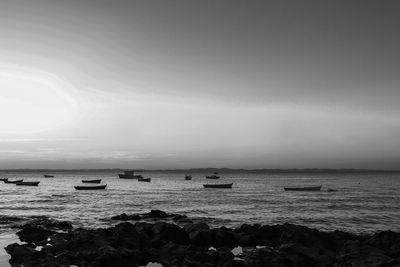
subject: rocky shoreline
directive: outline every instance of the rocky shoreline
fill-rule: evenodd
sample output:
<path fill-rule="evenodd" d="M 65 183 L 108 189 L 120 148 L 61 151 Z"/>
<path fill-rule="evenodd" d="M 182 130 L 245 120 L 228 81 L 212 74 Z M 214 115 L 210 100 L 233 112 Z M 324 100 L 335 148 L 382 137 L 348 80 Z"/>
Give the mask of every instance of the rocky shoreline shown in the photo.
<path fill-rule="evenodd" d="M 252 266 L 302 266 L 306 267 L 319 266 L 332 266 L 336 267 L 347 266 L 400 266 L 400 233 L 384 231 L 369 235 L 357 235 L 339 231 L 325 232 L 303 226 L 290 224 L 274 225 L 244 224 L 234 229 L 225 227 L 211 228 L 207 223 L 194 221 L 184 215 L 170 214 L 156 209 L 146 214 L 118 215 L 110 218 L 115 221 L 122 221 L 114 226 L 107 228 L 91 229 L 75 228 L 67 221 L 58 222 L 47 218 L 36 218 L 26 223 L 14 226 L 19 228 L 17 235 L 23 243 L 8 245 L 5 249 L 11 255 L 10 264 L 14 266 L 111 266 L 115 267 L 126 266 L 144 266 L 150 262 L 156 262 L 164 266 L 183 266 L 187 267 L 208 266 Z"/>

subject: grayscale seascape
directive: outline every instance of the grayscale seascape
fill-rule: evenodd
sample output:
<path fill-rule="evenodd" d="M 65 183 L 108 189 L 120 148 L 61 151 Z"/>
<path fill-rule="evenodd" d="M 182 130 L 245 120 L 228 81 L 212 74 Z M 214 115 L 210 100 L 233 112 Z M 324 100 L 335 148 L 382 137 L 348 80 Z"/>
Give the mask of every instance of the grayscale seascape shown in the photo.
<path fill-rule="evenodd" d="M 226 1 L 190 0 L 3 0 L 0 6 L 0 267 L 359 267 L 400 267 L 400 1 L 341 0 L 329 1 L 303 0 Z"/>

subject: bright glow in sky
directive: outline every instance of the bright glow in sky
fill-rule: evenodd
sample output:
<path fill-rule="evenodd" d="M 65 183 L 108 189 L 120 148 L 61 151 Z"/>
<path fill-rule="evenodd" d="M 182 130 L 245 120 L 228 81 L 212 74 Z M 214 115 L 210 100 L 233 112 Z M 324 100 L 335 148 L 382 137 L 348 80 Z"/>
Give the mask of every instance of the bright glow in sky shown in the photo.
<path fill-rule="evenodd" d="M 49 129 L 53 129 L 71 122 L 77 114 L 77 104 L 69 93 L 66 83 L 49 75 L 43 73 L 4 68 L 0 68 L 0 86 L 1 90 L 0 101 L 0 124 L 2 125 L 1 134 L 11 134 L 24 135 L 48 131 Z"/>

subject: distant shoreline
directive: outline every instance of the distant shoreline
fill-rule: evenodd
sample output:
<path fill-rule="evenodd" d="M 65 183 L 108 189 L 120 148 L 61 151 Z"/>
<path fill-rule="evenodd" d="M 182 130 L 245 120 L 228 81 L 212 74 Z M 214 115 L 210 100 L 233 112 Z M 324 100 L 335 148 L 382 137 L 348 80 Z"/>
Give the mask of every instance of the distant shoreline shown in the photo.
<path fill-rule="evenodd" d="M 175 172 L 182 173 L 210 173 L 214 172 L 225 173 L 289 173 L 307 173 L 311 174 L 326 173 L 336 174 L 347 173 L 400 173 L 400 170 L 385 170 L 363 169 L 339 169 L 317 168 L 304 168 L 298 169 L 294 168 L 286 169 L 243 169 L 221 168 L 191 168 L 187 169 L 138 169 L 144 172 L 163 172 L 168 173 Z M 45 173 L 58 172 L 121 172 L 128 169 L 117 168 L 97 169 L 28 169 L 22 168 L 20 169 L 0 169 L 0 172 L 41 172 Z"/>

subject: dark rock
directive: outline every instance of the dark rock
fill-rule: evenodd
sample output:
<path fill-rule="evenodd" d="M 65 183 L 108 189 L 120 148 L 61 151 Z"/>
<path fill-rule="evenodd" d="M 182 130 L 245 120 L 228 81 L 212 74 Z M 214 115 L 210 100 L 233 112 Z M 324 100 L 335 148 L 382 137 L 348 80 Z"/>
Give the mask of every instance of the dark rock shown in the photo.
<path fill-rule="evenodd" d="M 211 246 L 213 242 L 212 234 L 210 230 L 197 230 L 190 232 L 189 236 L 191 244 L 192 244 L 196 246 L 207 247 L 207 248 Z"/>
<path fill-rule="evenodd" d="M 225 227 L 219 227 L 221 228 L 212 229 L 212 231 L 214 239 L 214 245 L 217 247 L 227 247 L 232 249 L 238 245 L 235 235 L 234 236 L 233 231 Z"/>
<path fill-rule="evenodd" d="M 202 265 L 201 263 L 194 261 L 189 260 L 185 260 L 182 265 L 184 267 L 201 267 Z"/>
<path fill-rule="evenodd" d="M 141 216 L 136 214 L 130 215 L 125 214 L 127 213 L 122 213 L 122 214 L 111 217 L 111 220 L 119 220 L 123 221 L 130 220 L 140 220 L 141 218 Z"/>
<path fill-rule="evenodd" d="M 236 232 L 235 237 L 239 246 L 246 247 L 251 246 L 255 246 L 259 244 L 259 242 L 257 238 L 253 235 L 248 235 L 244 233 L 237 233 Z"/>
<path fill-rule="evenodd" d="M 31 245 L 27 244 L 22 245 L 15 243 L 6 247 L 5 249 L 11 256 L 10 262 L 12 266 L 35 266 L 35 262 L 38 257 L 39 257 L 41 253 L 35 250 L 35 247 Z"/>
<path fill-rule="evenodd" d="M 195 224 L 190 224 L 185 226 L 185 230 L 189 235 L 190 240 L 191 244 L 195 245 L 196 246 L 207 247 L 207 248 L 211 246 L 213 242 L 213 238 L 212 234 L 208 225 L 204 223 L 193 223 Z"/>
<path fill-rule="evenodd" d="M 28 225 L 22 226 L 22 230 L 18 231 L 17 234 L 21 241 L 27 242 L 30 243 L 38 243 L 42 241 L 55 234 L 57 232 L 48 230 L 35 226 Z"/>
<path fill-rule="evenodd" d="M 176 214 L 177 215 L 173 215 L 173 221 L 182 221 L 189 220 L 187 216 L 186 215 L 182 215 Z"/>
<path fill-rule="evenodd" d="M 116 248 L 125 248 L 130 249 L 139 248 L 143 246 L 141 245 L 147 242 L 145 241 L 149 241 L 145 234 L 140 234 L 137 230 L 136 226 L 130 223 L 126 222 L 127 223 L 122 223 L 117 225 L 112 233 L 111 239 L 111 245 Z"/>
<path fill-rule="evenodd" d="M 151 218 L 167 218 L 172 216 L 174 215 L 170 215 L 163 211 L 159 210 L 152 210 L 147 214 L 145 214 L 146 217 Z"/>
<path fill-rule="evenodd" d="M 39 217 L 35 218 L 34 219 L 29 221 L 28 225 L 34 226 L 37 227 L 41 227 L 46 229 L 57 230 L 71 230 L 73 227 L 71 223 L 66 221 L 58 221 L 50 219 L 47 217 L 41 216 L 43 217 Z"/>
<path fill-rule="evenodd" d="M 153 232 L 153 236 L 157 238 L 168 242 L 170 241 L 174 242 L 178 244 L 187 244 L 189 240 L 189 237 L 185 230 L 178 226 L 177 225 L 163 222 L 156 222 L 152 228 Z"/>
<path fill-rule="evenodd" d="M 366 241 L 366 244 L 386 251 L 388 255 L 394 258 L 400 258 L 400 233 L 396 233 L 391 231 L 385 231 L 378 233 L 374 234 L 371 238 Z"/>
<path fill-rule="evenodd" d="M 187 225 L 184 227 L 186 232 L 190 233 L 194 231 L 198 231 L 203 230 L 207 231 L 210 230 L 209 224 L 208 226 L 206 223 L 195 223 L 193 224 Z"/>
<path fill-rule="evenodd" d="M 335 267 L 350 266 L 400 266 L 400 265 L 396 265 L 395 259 L 390 258 L 389 256 L 385 255 L 384 251 L 358 242 L 355 242 L 351 244 L 347 244 L 347 247 L 336 257 L 335 261 L 331 266 Z"/>

